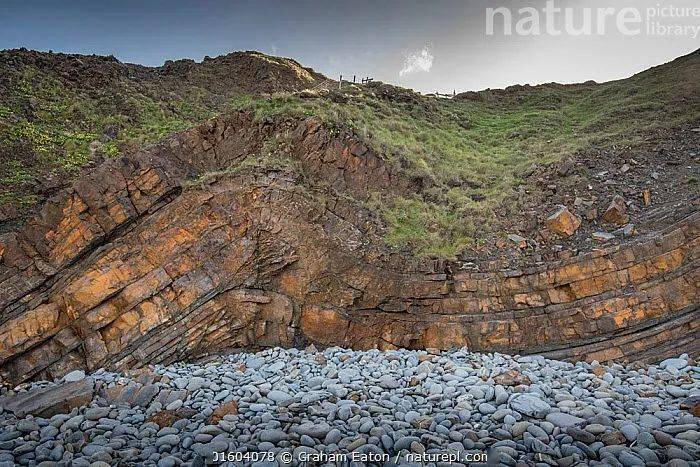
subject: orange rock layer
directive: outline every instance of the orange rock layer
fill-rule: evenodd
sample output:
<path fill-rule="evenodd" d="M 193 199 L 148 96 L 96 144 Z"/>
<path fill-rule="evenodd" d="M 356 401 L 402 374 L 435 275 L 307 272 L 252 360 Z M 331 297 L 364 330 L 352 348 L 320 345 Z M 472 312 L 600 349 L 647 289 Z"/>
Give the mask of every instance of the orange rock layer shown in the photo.
<path fill-rule="evenodd" d="M 134 368 L 153 363 L 165 363 L 232 349 L 315 344 L 367 348 L 448 348 L 467 345 L 471 350 L 543 354 L 561 359 L 654 360 L 685 352 L 697 355 L 700 348 L 698 310 L 700 212 L 689 217 L 651 239 L 621 247 L 608 248 L 537 268 L 483 272 L 459 272 L 385 251 L 371 214 L 350 198 L 323 196 L 341 190 L 360 198 L 377 189 L 407 189 L 411 183 L 394 177 L 386 162 L 350 135 L 329 133 L 317 120 L 254 122 L 249 114 L 238 113 L 170 138 L 148 152 L 107 162 L 48 203 L 39 215 L 18 231 L 0 235 L 0 376 L 11 383 L 63 374 L 73 368 Z M 233 170 L 185 189 L 182 181 L 193 174 L 234 165 L 276 134 L 284 134 L 307 175 L 324 188 L 308 189 L 292 174 L 280 171 Z"/>

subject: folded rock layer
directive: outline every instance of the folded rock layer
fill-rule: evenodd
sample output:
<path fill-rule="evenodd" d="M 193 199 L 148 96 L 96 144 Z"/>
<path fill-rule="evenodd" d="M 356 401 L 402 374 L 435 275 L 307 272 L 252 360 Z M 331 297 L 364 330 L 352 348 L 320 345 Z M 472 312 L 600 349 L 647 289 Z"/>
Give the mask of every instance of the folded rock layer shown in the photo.
<path fill-rule="evenodd" d="M 132 368 L 187 359 L 236 348 L 303 345 L 309 342 L 358 348 L 447 348 L 466 346 L 475 351 L 535 352 L 562 359 L 655 360 L 681 353 L 698 354 L 698 306 L 700 213 L 696 213 L 647 240 L 596 251 L 528 270 L 462 271 L 441 262 L 421 261 L 385 249 L 375 217 L 358 202 L 378 190 L 411 190 L 413 182 L 396 176 L 389 163 L 350 134 L 330 131 L 317 120 L 272 119 L 257 123 L 249 113 L 238 112 L 171 137 L 148 151 L 108 161 L 47 203 L 40 214 L 19 230 L 0 236 L 0 375 L 12 383 L 64 374 L 71 369 Z M 260 151 L 266 139 L 284 134 L 291 156 L 301 165 L 304 178 L 288 170 L 245 169 L 241 161 Z M 221 172 L 191 184 L 191 178 L 213 170 Z"/>

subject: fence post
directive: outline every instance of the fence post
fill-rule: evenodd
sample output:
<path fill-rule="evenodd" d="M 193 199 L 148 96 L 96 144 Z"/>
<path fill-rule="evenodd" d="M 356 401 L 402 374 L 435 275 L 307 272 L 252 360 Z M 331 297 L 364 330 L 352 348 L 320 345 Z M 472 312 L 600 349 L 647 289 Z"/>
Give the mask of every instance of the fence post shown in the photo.
<path fill-rule="evenodd" d="M 342 74 L 340 75 L 339 84 L 339 90 L 342 89 Z"/>

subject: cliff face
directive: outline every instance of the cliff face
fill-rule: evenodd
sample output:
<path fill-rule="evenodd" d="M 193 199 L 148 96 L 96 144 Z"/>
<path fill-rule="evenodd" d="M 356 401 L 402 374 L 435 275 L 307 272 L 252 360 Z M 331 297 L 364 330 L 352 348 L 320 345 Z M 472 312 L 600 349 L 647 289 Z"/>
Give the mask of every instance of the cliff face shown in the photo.
<path fill-rule="evenodd" d="M 214 58 L 207 57 L 200 63 L 190 60 L 169 61 L 159 68 L 119 62 L 116 58 L 93 55 L 58 54 L 20 49 L 0 51 L 0 231 L 5 231 L 3 223 L 21 222 L 47 199 L 76 179 L 81 169 L 98 165 L 101 160 L 151 144 L 175 132 L 195 125 L 229 108 L 233 100 L 243 95 L 266 95 L 287 91 L 298 91 L 323 85 L 328 79 L 291 59 L 271 56 L 256 52 L 236 52 Z"/>
<path fill-rule="evenodd" d="M 0 236 L 0 371 L 4 380 L 14 382 L 62 374 L 73 368 L 133 368 L 152 363 L 176 361 L 233 348 L 317 344 L 369 348 L 466 346 L 480 351 L 537 352 L 559 358 L 656 360 L 679 353 L 697 353 L 700 216 L 697 212 L 652 237 L 525 270 L 459 271 L 459 265 L 416 260 L 384 249 L 380 223 L 361 201 L 374 190 L 411 190 L 412 182 L 395 175 L 385 160 L 350 134 L 329 130 L 317 120 L 272 119 L 256 123 L 250 114 L 238 111 L 165 140 L 147 152 L 108 161 L 48 202 L 37 216 L 20 229 Z M 245 161 L 260 150 L 269 137 L 284 133 L 290 159 L 304 170 L 251 168 Z M 192 177 L 217 170 L 221 172 L 192 183 Z"/>

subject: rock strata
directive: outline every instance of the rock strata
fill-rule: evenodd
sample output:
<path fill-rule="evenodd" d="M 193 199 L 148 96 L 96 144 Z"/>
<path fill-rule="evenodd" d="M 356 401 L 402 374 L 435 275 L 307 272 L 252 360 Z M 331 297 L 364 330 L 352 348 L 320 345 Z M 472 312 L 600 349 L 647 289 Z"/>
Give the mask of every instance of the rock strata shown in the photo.
<path fill-rule="evenodd" d="M 309 343 L 367 349 L 468 347 L 475 350 L 546 354 L 561 359 L 654 361 L 683 352 L 698 356 L 698 332 L 700 215 L 696 212 L 655 236 L 524 269 L 472 270 L 451 263 L 410 258 L 385 248 L 376 217 L 359 203 L 375 190 L 408 190 L 414 182 L 395 175 L 388 163 L 351 134 L 328 131 L 317 119 L 255 121 L 250 113 L 238 112 L 169 138 L 147 152 L 109 161 L 48 202 L 39 215 L 20 229 L 0 236 L 0 376 L 10 383 L 61 376 L 73 370 L 130 369 L 242 348 L 303 345 Z M 316 189 L 292 170 L 233 169 L 207 178 L 200 175 L 238 164 L 278 133 L 290 141 L 290 156 L 301 163 Z M 338 190 L 355 198 L 332 196 Z"/>

